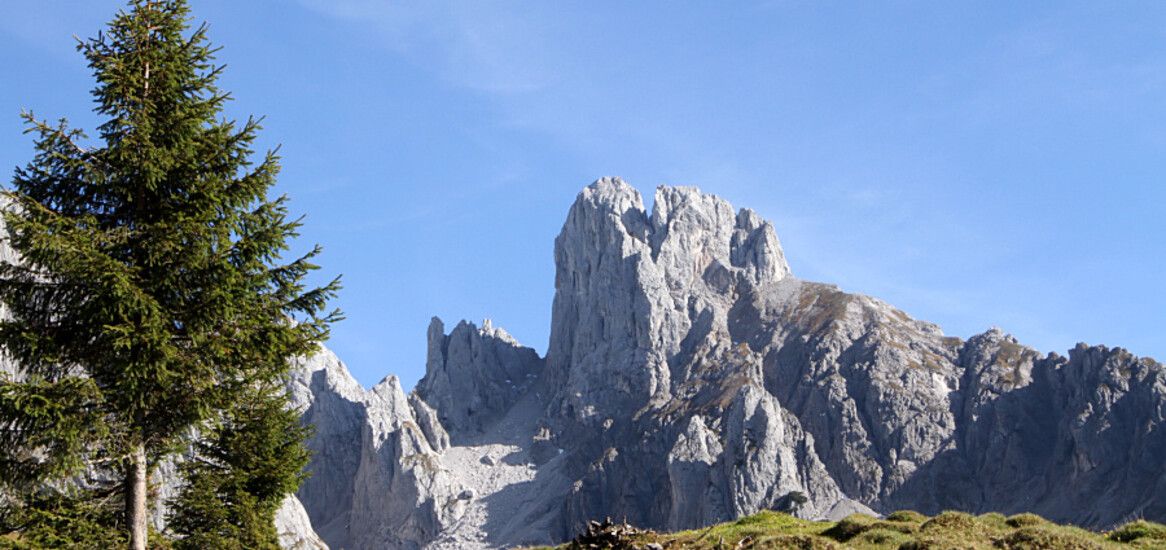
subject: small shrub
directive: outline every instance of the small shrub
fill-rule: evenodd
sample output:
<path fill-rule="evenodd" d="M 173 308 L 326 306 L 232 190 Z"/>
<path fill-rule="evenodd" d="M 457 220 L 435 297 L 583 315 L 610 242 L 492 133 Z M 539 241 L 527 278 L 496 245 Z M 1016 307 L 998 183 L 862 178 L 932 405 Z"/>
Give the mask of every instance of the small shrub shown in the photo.
<path fill-rule="evenodd" d="M 886 517 L 887 521 L 914 523 L 922 523 L 928 520 L 928 517 L 918 512 L 910 510 L 901 510 L 893 512 Z"/>
<path fill-rule="evenodd" d="M 774 527 L 795 524 L 797 520 L 788 514 L 766 510 L 764 510 L 752 515 L 743 517 L 733 523 L 738 526 L 750 526 L 761 525 Z"/>
<path fill-rule="evenodd" d="M 801 491 L 791 491 L 781 498 L 776 505 L 775 509 L 779 511 L 791 514 L 795 514 L 803 505 L 809 501 L 808 497 Z M 743 344 L 747 349 L 747 343 L 741 343 Z"/>
<path fill-rule="evenodd" d="M 1016 530 L 1004 538 L 997 541 L 995 545 L 999 548 L 1007 550 L 1104 550 L 1101 545 L 1083 536 L 1041 526 L 1036 527 L 1024 527 Z"/>
<path fill-rule="evenodd" d="M 949 550 L 953 547 L 950 541 L 928 538 L 917 538 L 902 543 L 897 550 Z"/>
<path fill-rule="evenodd" d="M 974 517 L 964 512 L 946 511 L 923 523 L 920 529 L 924 532 L 929 532 L 940 530 L 965 531 L 971 533 L 975 527 Z"/>
<path fill-rule="evenodd" d="M 1108 539 L 1118 542 L 1129 543 L 1138 540 L 1143 540 L 1162 541 L 1166 547 L 1166 525 L 1159 524 L 1142 520 L 1138 520 L 1133 522 L 1127 523 L 1108 534 Z"/>
<path fill-rule="evenodd" d="M 839 521 L 821 534 L 824 536 L 832 538 L 841 542 L 845 542 L 869 529 L 877 521 L 876 518 L 863 514 L 852 514 Z"/>
<path fill-rule="evenodd" d="M 905 534 L 911 534 L 915 533 L 917 529 L 916 525 L 899 522 L 878 521 L 869 525 L 868 530 L 880 529 L 884 530 L 893 531 Z"/>
<path fill-rule="evenodd" d="M 907 523 L 885 521 L 861 514 L 854 514 L 838 522 L 833 526 L 822 533 L 822 535 L 842 542 L 846 542 L 863 535 L 866 541 L 865 534 L 875 531 L 886 533 L 894 533 L 899 541 L 906 540 L 899 535 L 912 535 L 916 529 L 915 525 Z"/>
<path fill-rule="evenodd" d="M 994 512 L 982 514 L 975 518 L 976 523 L 983 529 L 998 531 L 1006 531 L 1011 530 L 1012 526 L 1007 523 L 1007 517 L 1000 513 Z"/>
<path fill-rule="evenodd" d="M 808 535 L 784 535 L 780 536 L 762 538 L 753 548 L 768 548 L 787 550 L 838 550 L 840 547 L 828 540 Z"/>
<path fill-rule="evenodd" d="M 860 534 L 855 540 L 868 544 L 875 545 L 899 545 L 908 541 L 912 540 L 910 535 L 897 530 L 888 529 L 883 527 L 874 527 Z"/>
<path fill-rule="evenodd" d="M 1017 528 L 1030 526 L 1045 525 L 1049 524 L 1049 521 L 1040 516 L 1030 513 L 1020 513 L 1007 518 L 1007 524 L 1012 527 Z"/>

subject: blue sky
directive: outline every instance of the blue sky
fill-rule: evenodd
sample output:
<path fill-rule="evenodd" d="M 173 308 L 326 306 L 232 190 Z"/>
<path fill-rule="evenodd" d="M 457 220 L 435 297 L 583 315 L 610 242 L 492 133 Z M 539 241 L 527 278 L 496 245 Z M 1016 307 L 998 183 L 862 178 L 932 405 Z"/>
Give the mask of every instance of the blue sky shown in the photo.
<path fill-rule="evenodd" d="M 282 145 L 284 167 L 278 191 L 290 193 L 294 210 L 308 215 L 302 245 L 321 242 L 326 273 L 343 273 L 345 288 L 338 304 L 347 314 L 329 343 L 366 386 L 393 372 L 409 387 L 424 373 L 425 327 L 433 314 L 448 322 L 488 317 L 540 352 L 546 349 L 553 285 L 552 243 L 578 190 L 599 176 L 620 175 L 649 196 L 660 183 L 696 185 L 773 219 L 796 275 L 877 296 L 962 338 L 998 325 L 1039 350 L 1063 352 L 1078 341 L 1122 347 L 1166 360 L 1166 214 L 1166 4 L 1147 2 L 659 2 L 397 2 L 366 0 L 191 0 L 197 20 L 207 20 L 227 68 L 221 84 L 235 95 L 230 115 L 265 114 L 264 146 Z M 32 156 L 18 118 L 21 107 L 93 129 L 88 92 L 93 82 L 70 37 L 94 35 L 123 3 L 109 0 L 5 0 L 0 26 L 0 166 L 9 170 Z"/>

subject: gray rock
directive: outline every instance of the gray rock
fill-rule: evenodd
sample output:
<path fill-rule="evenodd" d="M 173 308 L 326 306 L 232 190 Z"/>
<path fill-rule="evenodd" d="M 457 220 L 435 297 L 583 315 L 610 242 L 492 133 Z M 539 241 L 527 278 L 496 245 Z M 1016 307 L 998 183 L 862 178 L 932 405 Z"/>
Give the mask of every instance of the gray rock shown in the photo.
<path fill-rule="evenodd" d="M 435 451 L 440 453 L 450 447 L 450 438 L 437 416 L 437 412 L 424 401 L 415 393 L 411 393 L 408 397 L 410 406 L 420 428 L 431 448 Z"/>
<path fill-rule="evenodd" d="M 354 482 L 361 462 L 364 426 L 367 420 L 367 393 L 330 351 L 323 349 L 318 354 L 296 361 L 290 388 L 294 406 L 303 411 L 303 421 L 313 426 L 313 432 L 306 445 L 312 453 L 308 469 L 312 474 L 304 482 L 297 493 L 307 512 L 315 529 L 332 548 L 343 548 L 348 540 L 349 517 L 353 508 Z"/>
<path fill-rule="evenodd" d="M 897 509 L 1037 512 L 1057 520 L 1104 528 L 1134 515 L 1166 520 L 1166 429 L 1166 384 L 1161 364 L 1115 349 L 1080 346 L 1066 358 L 1041 356 L 998 329 L 961 341 L 878 300 L 792 277 L 773 226 L 749 210 L 735 211 L 725 201 L 690 188 L 659 188 L 650 215 L 637 191 L 618 179 L 603 179 L 580 192 L 555 243 L 556 276 L 550 341 L 545 361 L 493 326 L 461 323 L 447 336 L 439 319 L 430 324 L 427 374 L 409 400 L 393 382 L 375 406 L 367 397 L 358 428 L 324 429 L 323 434 L 348 433 L 345 454 L 360 444 L 353 507 L 329 506 L 331 515 L 349 514 L 352 548 L 480 548 L 563 542 L 594 518 L 619 517 L 642 526 L 668 530 L 701 526 L 772 508 L 795 511 L 801 517 L 837 519 L 854 512 L 877 514 Z M 344 460 L 331 456 L 336 472 L 346 472 Z"/>
<path fill-rule="evenodd" d="M 555 244 L 556 285 L 547 368 L 551 387 L 559 389 L 552 400 L 553 414 L 586 423 L 619 416 L 653 402 L 659 404 L 672 397 L 674 387 L 688 382 L 688 375 L 675 360 L 718 325 L 723 325 L 734 295 L 743 289 L 782 280 L 790 274 L 773 227 L 747 209 L 735 214 L 726 201 L 691 188 L 658 188 L 653 212 L 648 216 L 638 191 L 617 178 L 599 180 L 580 193 Z"/>
<path fill-rule="evenodd" d="M 481 433 L 486 425 L 495 420 L 518 400 L 542 371 L 543 361 L 533 349 L 521 346 L 503 329 L 494 327 L 490 320 L 485 320 L 481 329 L 465 321 L 458 324 L 449 335 L 445 335 L 443 322 L 435 317 L 431 321 L 428 331 L 428 354 L 425 377 L 417 384 L 417 395 L 435 409 L 442 425 L 455 436 Z"/>
<path fill-rule="evenodd" d="M 293 495 L 289 495 L 277 511 L 275 518 L 275 524 L 281 547 L 287 550 L 328 550 L 328 546 L 322 541 L 312 528 L 309 517 L 298 499 Z"/>
<path fill-rule="evenodd" d="M 313 454 L 308 469 L 312 474 L 297 493 L 320 537 L 332 548 L 368 548 L 372 547 L 417 548 L 433 538 L 447 517 L 445 502 L 462 489 L 445 475 L 438 449 L 448 448 L 448 438 L 431 408 L 415 396 L 406 396 L 395 376 L 388 377 L 369 391 L 362 388 L 333 354 L 323 348 L 317 355 L 297 361 L 290 386 L 294 404 L 304 410 L 303 419 L 316 427 L 307 444 Z"/>
<path fill-rule="evenodd" d="M 555 243 L 556 276 L 550 339 L 545 360 L 491 324 L 460 323 L 447 335 L 438 318 L 429 324 L 426 375 L 409 396 L 394 376 L 365 391 L 328 350 L 297 361 L 289 389 L 306 422 L 313 424 L 311 475 L 298 494 L 313 527 L 333 548 L 489 548 L 557 543 L 569 539 L 591 519 L 611 516 L 660 531 L 696 527 L 772 508 L 793 511 L 802 517 L 836 519 L 855 512 L 878 514 L 896 509 L 1036 512 L 1058 521 L 1104 529 L 1132 517 L 1166 521 L 1166 374 L 1161 364 L 1116 348 L 1080 345 L 1066 357 L 1039 354 L 997 328 L 962 341 L 879 300 L 793 277 L 772 225 L 754 213 L 692 188 L 659 188 L 650 214 L 636 189 L 615 178 L 599 180 L 580 192 Z M 303 524 L 289 509 L 287 524 Z"/>

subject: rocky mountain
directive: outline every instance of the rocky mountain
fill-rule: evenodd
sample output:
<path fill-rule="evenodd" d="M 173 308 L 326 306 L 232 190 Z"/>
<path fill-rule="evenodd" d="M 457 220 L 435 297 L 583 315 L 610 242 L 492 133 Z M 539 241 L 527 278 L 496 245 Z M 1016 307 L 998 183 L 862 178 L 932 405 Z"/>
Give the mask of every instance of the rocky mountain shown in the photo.
<path fill-rule="evenodd" d="M 298 363 L 291 394 L 315 429 L 313 476 L 298 493 L 312 524 L 332 548 L 484 548 L 569 539 L 587 520 L 607 516 L 658 529 L 692 528 L 770 508 L 793 510 L 800 516 L 837 518 L 857 510 L 881 514 L 895 509 L 1035 512 L 1058 521 L 1103 528 L 1134 516 L 1166 520 L 1166 374 L 1161 364 L 1118 348 L 1078 345 L 1068 356 L 1042 355 L 995 328 L 964 341 L 876 299 L 793 277 L 772 225 L 754 213 L 692 188 L 659 188 L 650 214 L 637 191 L 618 179 L 602 179 L 581 191 L 555 244 L 556 277 L 550 342 L 545 358 L 490 323 L 460 323 L 448 333 L 437 318 L 429 325 L 426 375 L 409 395 L 392 376 L 366 391 L 327 349 Z"/>
<path fill-rule="evenodd" d="M 757 214 L 691 188 L 659 188 L 650 214 L 637 191 L 618 179 L 602 179 L 581 191 L 554 246 L 556 274 L 550 341 L 544 358 L 487 320 L 480 327 L 463 321 L 448 331 L 438 318 L 429 323 L 426 375 L 409 394 L 393 376 L 366 390 L 328 349 L 296 361 L 289 391 L 305 422 L 313 425 L 311 476 L 276 518 L 286 549 L 488 548 L 568 540 L 589 520 L 609 516 L 661 531 L 697 527 L 768 509 L 789 510 L 805 518 L 837 518 L 856 511 L 882 514 L 896 509 L 1034 512 L 1059 521 L 1103 528 L 1133 517 L 1166 521 L 1166 368 L 1152 359 L 1135 357 L 1122 349 L 1080 344 L 1066 356 L 1039 354 L 996 328 L 962 341 L 879 300 L 793 276 L 772 225 Z M 164 494 L 176 483 L 163 467 L 156 478 Z M 12 254 L 0 241 L 0 256 Z"/>

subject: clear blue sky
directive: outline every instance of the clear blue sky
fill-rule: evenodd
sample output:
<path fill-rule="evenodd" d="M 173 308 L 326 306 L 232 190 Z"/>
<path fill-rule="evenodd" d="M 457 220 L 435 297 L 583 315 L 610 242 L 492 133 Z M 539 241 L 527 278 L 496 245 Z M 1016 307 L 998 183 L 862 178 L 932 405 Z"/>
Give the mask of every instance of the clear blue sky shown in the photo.
<path fill-rule="evenodd" d="M 659 184 L 691 184 L 757 210 L 775 222 L 795 274 L 879 297 L 962 338 L 998 325 L 1040 350 L 1063 352 L 1078 341 L 1120 346 L 1166 360 L 1166 3 L 1152 2 L 667 2 L 397 2 L 366 0 L 192 0 L 197 20 L 207 20 L 227 68 L 222 84 L 236 95 L 231 115 L 266 114 L 265 145 L 283 144 L 284 168 L 279 187 L 307 217 L 303 244 L 322 243 L 325 272 L 343 274 L 346 287 L 338 304 L 348 313 L 329 342 L 366 386 L 394 372 L 410 387 L 423 373 L 428 318 L 492 320 L 541 352 L 546 349 L 553 284 L 552 243 L 579 188 L 602 175 L 621 175 L 647 195 Z M 93 128 L 88 92 L 93 82 L 70 37 L 94 35 L 122 3 L 114 0 L 4 0 L 0 28 L 0 167 L 7 170 L 30 159 L 31 149 L 17 116 L 22 107 Z"/>

